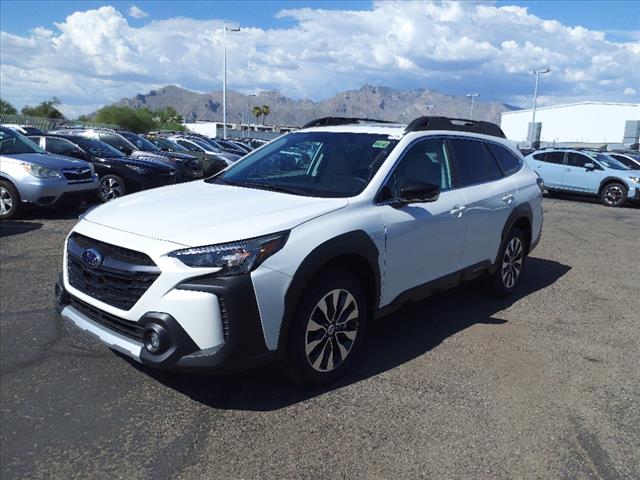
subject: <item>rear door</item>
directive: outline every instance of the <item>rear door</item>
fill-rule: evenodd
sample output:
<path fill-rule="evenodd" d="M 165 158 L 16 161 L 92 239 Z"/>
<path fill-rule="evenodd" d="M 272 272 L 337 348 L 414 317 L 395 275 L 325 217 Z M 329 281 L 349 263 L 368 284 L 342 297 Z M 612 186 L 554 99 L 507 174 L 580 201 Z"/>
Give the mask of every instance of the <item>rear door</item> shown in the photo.
<path fill-rule="evenodd" d="M 562 188 L 562 178 L 564 170 L 564 152 L 558 151 L 553 152 L 543 152 L 533 155 L 534 160 L 531 164 L 531 166 L 540 176 L 544 181 L 546 187 L 553 188 Z"/>
<path fill-rule="evenodd" d="M 463 214 L 466 218 L 467 227 L 461 263 L 461 269 L 485 262 L 494 262 L 500 247 L 502 232 L 509 216 L 517 204 L 517 189 L 515 184 L 510 178 L 506 177 L 495 159 L 482 140 L 468 138 L 453 138 L 449 140 L 455 173 L 454 184 L 466 196 L 466 207 Z"/>
<path fill-rule="evenodd" d="M 562 181 L 564 187 L 573 191 L 588 193 L 597 193 L 599 188 L 601 178 L 603 169 L 592 159 L 586 155 L 578 152 L 567 152 L 566 161 Z M 596 169 L 586 169 L 585 164 L 593 164 Z"/>

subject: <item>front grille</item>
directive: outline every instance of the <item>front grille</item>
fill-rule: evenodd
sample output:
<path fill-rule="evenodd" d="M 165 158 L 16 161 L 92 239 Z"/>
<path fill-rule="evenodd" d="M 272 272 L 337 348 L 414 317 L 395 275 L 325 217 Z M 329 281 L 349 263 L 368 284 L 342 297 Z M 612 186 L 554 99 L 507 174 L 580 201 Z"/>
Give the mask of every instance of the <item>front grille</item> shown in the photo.
<path fill-rule="evenodd" d="M 75 233 L 69 237 L 67 244 L 67 264 L 68 276 L 70 285 L 88 295 L 109 305 L 125 310 L 131 309 L 140 298 L 160 275 L 160 270 L 151 259 L 143 253 L 109 244 Z M 90 249 L 96 250 L 103 258 L 98 267 L 89 267 L 82 258 L 83 253 Z"/>
<path fill-rule="evenodd" d="M 66 179 L 73 181 L 92 180 L 91 168 L 81 167 L 83 168 L 75 168 L 63 169 L 62 172 Z"/>
<path fill-rule="evenodd" d="M 71 298 L 70 305 L 79 312 L 86 316 L 90 319 L 102 325 L 127 337 L 142 343 L 143 341 L 144 327 L 138 323 L 120 318 L 98 309 L 72 296 Z"/>

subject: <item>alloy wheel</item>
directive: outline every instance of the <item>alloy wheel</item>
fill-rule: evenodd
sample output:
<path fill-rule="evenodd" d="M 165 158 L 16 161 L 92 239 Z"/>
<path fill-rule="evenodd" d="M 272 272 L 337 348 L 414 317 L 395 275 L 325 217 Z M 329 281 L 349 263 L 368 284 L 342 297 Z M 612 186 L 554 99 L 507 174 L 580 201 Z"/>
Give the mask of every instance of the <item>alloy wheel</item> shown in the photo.
<path fill-rule="evenodd" d="M 326 294 L 316 305 L 308 320 L 305 337 L 305 352 L 309 363 L 314 370 L 321 372 L 328 372 L 336 369 L 343 363 L 353 348 L 358 331 L 359 321 L 359 312 L 357 303 L 354 297 L 349 291 L 342 289 L 335 289 Z"/>
<path fill-rule="evenodd" d="M 517 281 L 521 272 L 524 258 L 522 243 L 519 237 L 514 237 L 509 242 L 503 256 L 501 274 L 504 285 L 507 289 L 511 289 Z"/>
<path fill-rule="evenodd" d="M 11 195 L 9 191 L 3 187 L 0 187 L 0 215 L 4 215 L 8 214 L 11 210 L 13 206 L 13 200 Z"/>
<path fill-rule="evenodd" d="M 606 203 L 610 206 L 614 206 L 620 204 L 623 198 L 624 193 L 621 187 L 616 185 L 611 185 L 605 189 L 604 195 L 604 199 Z"/>
<path fill-rule="evenodd" d="M 101 196 L 105 202 L 123 196 L 123 188 L 119 181 L 113 177 L 109 177 L 104 179 L 100 183 L 100 190 Z"/>

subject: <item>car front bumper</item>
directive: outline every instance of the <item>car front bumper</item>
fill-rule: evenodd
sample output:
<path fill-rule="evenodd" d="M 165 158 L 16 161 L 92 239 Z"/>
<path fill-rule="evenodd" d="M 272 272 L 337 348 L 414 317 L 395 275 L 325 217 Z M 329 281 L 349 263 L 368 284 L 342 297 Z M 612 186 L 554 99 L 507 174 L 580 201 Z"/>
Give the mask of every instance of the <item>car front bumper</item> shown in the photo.
<path fill-rule="evenodd" d="M 47 178 L 41 179 L 36 177 L 24 179 L 18 185 L 21 202 L 35 204 L 41 206 L 53 206 L 71 204 L 77 204 L 86 201 L 92 202 L 97 201 L 98 183 L 98 177 L 94 176 L 91 180 L 79 182 L 70 182 L 61 178 Z"/>

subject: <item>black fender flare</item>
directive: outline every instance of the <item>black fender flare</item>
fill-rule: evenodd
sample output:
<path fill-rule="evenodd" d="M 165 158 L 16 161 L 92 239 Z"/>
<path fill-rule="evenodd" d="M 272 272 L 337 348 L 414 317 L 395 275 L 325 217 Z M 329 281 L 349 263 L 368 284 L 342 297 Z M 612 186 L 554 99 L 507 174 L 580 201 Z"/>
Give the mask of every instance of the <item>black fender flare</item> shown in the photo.
<path fill-rule="evenodd" d="M 288 336 L 298 303 L 304 291 L 311 280 L 319 271 L 334 260 L 345 255 L 355 255 L 367 262 L 373 273 L 374 279 L 374 298 L 370 299 L 373 315 L 379 304 L 381 292 L 381 275 L 379 265 L 379 250 L 369 235 L 362 230 L 356 230 L 339 235 L 322 243 L 311 251 L 297 269 L 285 295 L 285 308 L 278 343 L 278 350 L 283 351 L 286 347 Z"/>
<path fill-rule="evenodd" d="M 598 195 L 600 195 L 604 186 L 609 183 L 613 183 L 613 182 L 621 184 L 625 189 L 628 193 L 628 185 L 621 179 L 617 177 L 609 176 L 610 177 L 605 177 L 600 183 L 598 189 Z"/>
<path fill-rule="evenodd" d="M 512 211 L 504 225 L 501 237 L 501 248 L 507 236 L 513 227 L 519 220 L 525 218 L 532 227 L 533 223 L 532 221 L 533 217 L 532 209 L 528 203 L 524 203 L 519 205 Z M 527 245 L 527 251 L 531 250 L 531 243 L 532 239 L 530 237 L 529 241 L 530 245 Z M 494 266 L 498 261 L 498 257 L 494 261 Z"/>

